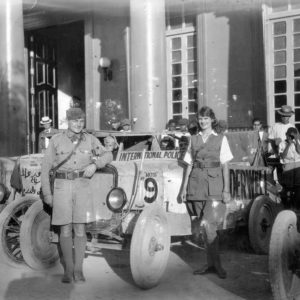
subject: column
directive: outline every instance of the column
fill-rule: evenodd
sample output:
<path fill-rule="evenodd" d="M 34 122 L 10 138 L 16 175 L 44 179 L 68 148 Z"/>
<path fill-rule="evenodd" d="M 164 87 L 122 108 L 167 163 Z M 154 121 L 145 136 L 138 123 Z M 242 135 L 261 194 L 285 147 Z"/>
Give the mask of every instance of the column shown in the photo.
<path fill-rule="evenodd" d="M 130 0 L 130 58 L 131 62 L 130 75 L 130 98 L 131 118 L 138 118 L 134 126 L 134 131 L 159 131 L 165 128 L 167 120 L 167 108 L 166 63 L 165 30 L 165 0 Z"/>
<path fill-rule="evenodd" d="M 26 95 L 27 88 L 25 76 L 24 47 L 24 32 L 23 23 L 22 0 L 2 0 L 0 3 L 0 88 L 0 102 L 1 106 L 0 111 L 0 156 L 13 156 L 26 154 L 27 117 L 27 104 Z"/>

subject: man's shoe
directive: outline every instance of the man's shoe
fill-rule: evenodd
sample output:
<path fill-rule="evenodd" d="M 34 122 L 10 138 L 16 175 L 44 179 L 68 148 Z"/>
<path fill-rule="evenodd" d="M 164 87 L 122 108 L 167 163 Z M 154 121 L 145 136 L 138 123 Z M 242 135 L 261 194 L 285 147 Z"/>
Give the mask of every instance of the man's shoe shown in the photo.
<path fill-rule="evenodd" d="M 77 271 L 79 272 L 74 272 L 74 282 L 85 282 L 86 280 L 84 276 L 82 271 Z"/>
<path fill-rule="evenodd" d="M 211 273 L 216 273 L 216 270 L 214 266 L 212 266 L 204 265 L 202 268 L 198 269 L 193 272 L 194 275 L 203 275 Z"/>
<path fill-rule="evenodd" d="M 64 274 L 61 281 L 63 283 L 72 283 L 72 275 L 68 273 L 64 273 Z"/>

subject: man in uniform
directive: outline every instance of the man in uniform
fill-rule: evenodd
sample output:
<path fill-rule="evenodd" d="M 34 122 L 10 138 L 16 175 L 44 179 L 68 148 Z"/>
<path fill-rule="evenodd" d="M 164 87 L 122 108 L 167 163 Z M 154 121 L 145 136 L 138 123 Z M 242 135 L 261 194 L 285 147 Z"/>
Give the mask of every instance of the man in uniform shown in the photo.
<path fill-rule="evenodd" d="M 44 202 L 52 208 L 52 224 L 60 227 L 59 240 L 63 257 L 65 270 L 62 282 L 66 283 L 77 282 L 81 282 L 85 281 L 82 268 L 86 244 L 86 234 L 85 229 L 86 223 L 95 221 L 95 216 L 93 210 L 93 203 L 90 184 L 90 179 L 98 168 L 102 168 L 108 163 L 112 161 L 112 152 L 106 151 L 98 139 L 84 130 L 85 120 L 85 114 L 79 107 L 75 108 L 70 108 L 67 112 L 68 128 L 65 132 L 59 133 L 52 137 L 46 150 L 42 165 L 42 173 L 41 178 L 43 197 Z M 59 165 L 60 165 L 55 174 L 55 179 L 52 195 L 49 178 L 49 171 Z M 73 261 L 73 241 L 74 243 L 74 254 L 75 256 Z M 74 230 L 74 242 L 72 235 L 72 230 Z"/>

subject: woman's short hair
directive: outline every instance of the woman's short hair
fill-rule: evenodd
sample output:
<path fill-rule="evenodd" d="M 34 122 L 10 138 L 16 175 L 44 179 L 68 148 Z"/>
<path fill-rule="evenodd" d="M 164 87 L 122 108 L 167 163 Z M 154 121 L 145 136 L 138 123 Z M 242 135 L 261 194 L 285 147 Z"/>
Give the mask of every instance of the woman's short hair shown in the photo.
<path fill-rule="evenodd" d="M 210 117 L 212 120 L 212 127 L 215 128 L 217 126 L 218 122 L 215 116 L 215 114 L 213 110 L 209 107 L 208 106 L 204 106 L 199 109 L 198 116 L 206 117 Z"/>

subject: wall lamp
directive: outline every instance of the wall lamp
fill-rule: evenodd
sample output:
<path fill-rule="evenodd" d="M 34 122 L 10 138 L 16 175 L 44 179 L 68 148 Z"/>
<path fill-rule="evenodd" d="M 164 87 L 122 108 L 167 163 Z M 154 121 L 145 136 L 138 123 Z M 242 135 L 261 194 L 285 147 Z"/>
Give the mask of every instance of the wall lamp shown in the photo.
<path fill-rule="evenodd" d="M 104 77 L 104 81 L 110 81 L 112 80 L 112 76 L 111 61 L 109 58 L 105 57 L 101 57 L 99 61 L 99 64 L 103 71 Z"/>

